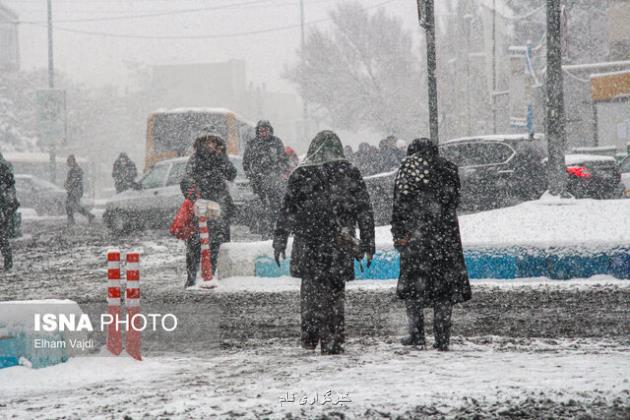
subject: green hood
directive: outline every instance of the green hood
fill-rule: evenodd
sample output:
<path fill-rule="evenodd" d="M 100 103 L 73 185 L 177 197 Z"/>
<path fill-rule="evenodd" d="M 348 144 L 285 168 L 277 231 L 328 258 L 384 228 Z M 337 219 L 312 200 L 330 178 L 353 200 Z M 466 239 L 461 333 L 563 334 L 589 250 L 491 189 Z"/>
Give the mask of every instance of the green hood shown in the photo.
<path fill-rule="evenodd" d="M 343 149 L 343 146 L 338 136 L 334 132 L 327 130 L 319 132 L 312 141 L 308 151 L 307 156 L 300 166 L 321 165 L 329 162 L 346 160 Z"/>

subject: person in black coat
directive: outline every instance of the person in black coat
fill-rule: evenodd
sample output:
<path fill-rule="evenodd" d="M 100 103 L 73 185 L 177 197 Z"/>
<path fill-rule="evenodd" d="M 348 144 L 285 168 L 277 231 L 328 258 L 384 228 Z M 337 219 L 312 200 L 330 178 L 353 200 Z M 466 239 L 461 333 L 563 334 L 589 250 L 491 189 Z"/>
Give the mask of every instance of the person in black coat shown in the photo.
<path fill-rule="evenodd" d="M 11 271 L 13 264 L 12 251 L 10 241 L 14 233 L 15 214 L 19 206 L 19 204 L 16 193 L 14 176 L 11 164 L 7 162 L 0 153 L 0 251 L 4 260 L 4 271 Z"/>
<path fill-rule="evenodd" d="M 216 270 L 218 256 L 221 244 L 230 240 L 230 221 L 234 214 L 234 205 L 226 183 L 235 179 L 238 172 L 227 156 L 225 143 L 218 133 L 208 133 L 196 139 L 193 148 L 193 154 L 188 161 L 185 173 L 180 184 L 181 191 L 185 197 L 193 201 L 199 199 L 210 200 L 218 203 L 221 208 L 221 217 L 217 220 L 208 220 L 209 240 L 213 274 Z M 186 241 L 187 253 L 186 252 L 187 276 L 185 287 L 194 286 L 201 257 L 201 246 L 197 220 L 195 220 L 196 233 L 192 238 Z"/>
<path fill-rule="evenodd" d="M 272 233 L 282 201 L 285 185 L 283 176 L 289 169 L 290 165 L 282 140 L 273 135 L 273 128 L 268 120 L 260 120 L 256 127 L 256 137 L 247 144 L 243 159 L 243 168 L 252 186 L 253 191 L 261 200 L 263 208 L 262 232 L 264 236 L 268 236 Z"/>
<path fill-rule="evenodd" d="M 400 251 L 400 275 L 396 294 L 405 301 L 408 319 L 409 335 L 401 340 L 403 345 L 425 346 L 423 308 L 433 306 L 434 312 L 434 347 L 444 352 L 449 348 L 452 305 L 471 299 L 471 291 L 465 264 L 456 210 L 459 203 L 459 178 L 456 166 L 438 155 L 438 148 L 428 138 L 415 139 L 408 148 L 407 156 L 402 162 L 395 179 L 392 221 L 392 233 L 395 247 Z"/>
<path fill-rule="evenodd" d="M 289 235 L 294 235 L 291 259 L 291 275 L 302 279 L 300 292 L 301 308 L 301 340 L 303 348 L 314 349 L 320 341 L 322 354 L 337 354 L 343 352 L 344 326 L 345 282 L 354 279 L 354 259 L 362 259 L 365 254 L 369 266 L 375 249 L 374 217 L 368 193 L 360 171 L 345 159 L 341 142 L 333 131 L 322 131 L 312 140 L 306 160 L 296 168 L 289 178 L 287 190 L 275 230 L 273 245 L 276 262 L 284 255 Z M 360 241 L 355 238 L 357 226 L 360 232 Z"/>
<path fill-rule="evenodd" d="M 134 182 L 137 176 L 137 169 L 135 163 L 130 159 L 126 153 L 122 152 L 114 163 L 113 168 L 112 175 L 116 192 L 119 193 L 132 188 Z"/>
<path fill-rule="evenodd" d="M 69 169 L 67 175 L 64 185 L 67 193 L 66 206 L 66 211 L 68 219 L 68 225 L 75 225 L 74 212 L 77 211 L 88 219 L 89 223 L 93 222 L 95 216 L 89 212 L 86 208 L 81 205 L 80 201 L 83 195 L 83 171 L 78 164 L 74 155 L 70 154 L 67 159 L 67 165 Z"/>

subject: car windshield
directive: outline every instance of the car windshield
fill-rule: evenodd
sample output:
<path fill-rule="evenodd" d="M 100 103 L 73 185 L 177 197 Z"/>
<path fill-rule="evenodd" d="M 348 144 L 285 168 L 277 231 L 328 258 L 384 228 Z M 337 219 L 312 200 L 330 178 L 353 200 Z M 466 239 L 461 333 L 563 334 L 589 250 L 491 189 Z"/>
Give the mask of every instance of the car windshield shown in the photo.
<path fill-rule="evenodd" d="M 513 149 L 503 143 L 497 143 L 481 142 L 479 143 L 467 143 L 448 145 L 442 146 L 441 150 L 442 156 L 454 163 L 460 167 L 486 165 L 502 163 L 506 161 L 513 153 Z"/>
<path fill-rule="evenodd" d="M 142 188 L 145 189 L 158 188 L 163 186 L 166 175 L 169 168 L 170 164 L 159 164 L 154 167 L 141 181 Z"/>

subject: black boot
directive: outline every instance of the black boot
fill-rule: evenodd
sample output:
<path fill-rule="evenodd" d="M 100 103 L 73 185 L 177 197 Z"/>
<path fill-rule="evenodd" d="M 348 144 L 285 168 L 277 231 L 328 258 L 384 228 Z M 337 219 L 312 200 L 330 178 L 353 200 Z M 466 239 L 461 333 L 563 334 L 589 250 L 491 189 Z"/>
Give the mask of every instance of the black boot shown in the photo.
<path fill-rule="evenodd" d="M 400 339 L 400 343 L 404 346 L 424 346 L 425 342 L 424 337 L 420 337 L 420 335 L 418 334 L 410 334 Z"/>
<path fill-rule="evenodd" d="M 441 302 L 435 304 L 434 311 L 434 334 L 435 342 L 433 346 L 439 351 L 449 351 L 452 305 L 450 302 Z"/>
<path fill-rule="evenodd" d="M 406 309 L 408 321 L 408 327 L 409 335 L 403 337 L 400 341 L 403 346 L 425 346 L 424 323 L 422 303 L 416 300 L 410 300 L 406 300 Z"/>
<path fill-rule="evenodd" d="M 4 260 L 4 271 L 7 272 L 11 271 L 13 266 L 13 262 L 12 255 L 5 255 Z"/>

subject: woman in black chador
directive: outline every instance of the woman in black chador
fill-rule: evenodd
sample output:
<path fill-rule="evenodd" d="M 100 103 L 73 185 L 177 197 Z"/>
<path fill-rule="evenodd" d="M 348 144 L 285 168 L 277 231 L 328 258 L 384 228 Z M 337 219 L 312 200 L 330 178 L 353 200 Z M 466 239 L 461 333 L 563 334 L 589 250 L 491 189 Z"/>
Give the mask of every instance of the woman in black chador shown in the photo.
<path fill-rule="evenodd" d="M 193 147 L 194 151 L 187 164 L 185 173 L 180 184 L 181 191 L 185 197 L 194 201 L 198 199 L 210 200 L 218 203 L 221 208 L 221 216 L 219 220 L 208 220 L 208 226 L 213 273 L 216 271 L 219 250 L 222 243 L 230 241 L 230 222 L 234 212 L 234 205 L 226 182 L 234 180 L 237 174 L 237 170 L 227 156 L 225 143 L 218 133 L 211 132 L 196 139 Z M 186 241 L 186 247 L 187 279 L 185 287 L 194 286 L 201 257 L 201 246 L 198 228 L 193 237 Z"/>
<path fill-rule="evenodd" d="M 368 193 L 360 172 L 345 158 L 341 142 L 336 134 L 331 131 L 321 131 L 313 140 L 309 148 L 307 158 L 292 173 L 288 181 L 288 187 L 276 226 L 273 244 L 276 261 L 284 254 L 289 234 L 295 235 L 291 258 L 291 275 L 302 279 L 300 292 L 301 306 L 301 333 L 302 347 L 314 350 L 320 341 L 322 354 L 337 354 L 343 352 L 344 324 L 345 282 L 354 279 L 354 258 L 361 259 L 365 254 L 369 264 L 375 251 L 373 213 Z M 360 232 L 360 240 L 354 238 L 357 226 Z"/>
<path fill-rule="evenodd" d="M 407 156 L 402 162 L 395 180 L 392 222 L 392 231 L 395 247 L 400 251 L 401 263 L 397 292 L 398 297 L 405 300 L 410 335 L 400 340 L 403 345 L 425 346 L 423 307 L 434 308 L 434 347 L 442 351 L 448 350 L 450 335 L 452 305 L 471 299 L 470 285 L 465 265 L 456 210 L 459 203 L 459 179 L 456 166 L 438 155 L 438 148 L 428 138 L 414 139 L 407 151 Z"/>

